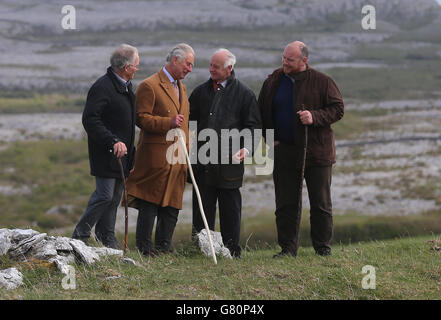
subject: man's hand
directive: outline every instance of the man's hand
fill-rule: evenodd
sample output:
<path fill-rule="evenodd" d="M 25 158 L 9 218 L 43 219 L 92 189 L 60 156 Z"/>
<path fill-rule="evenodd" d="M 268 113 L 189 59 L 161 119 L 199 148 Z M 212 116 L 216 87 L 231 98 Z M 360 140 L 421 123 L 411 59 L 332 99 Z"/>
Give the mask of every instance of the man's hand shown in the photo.
<path fill-rule="evenodd" d="M 121 158 L 125 155 L 127 154 L 127 150 L 126 146 L 122 141 L 115 143 L 113 147 L 114 155 L 118 157 L 116 158 Z"/>
<path fill-rule="evenodd" d="M 309 125 L 313 123 L 313 120 L 312 115 L 309 111 L 305 110 L 306 111 L 298 111 L 297 114 L 299 115 L 301 123 L 305 125 Z"/>
<path fill-rule="evenodd" d="M 233 162 L 239 163 L 243 161 L 245 157 L 249 154 L 249 151 L 247 149 L 243 148 L 244 149 L 241 149 L 233 155 Z"/>
<path fill-rule="evenodd" d="M 170 128 L 182 127 L 181 126 L 184 120 L 184 116 L 185 115 L 179 114 L 170 119 Z"/>

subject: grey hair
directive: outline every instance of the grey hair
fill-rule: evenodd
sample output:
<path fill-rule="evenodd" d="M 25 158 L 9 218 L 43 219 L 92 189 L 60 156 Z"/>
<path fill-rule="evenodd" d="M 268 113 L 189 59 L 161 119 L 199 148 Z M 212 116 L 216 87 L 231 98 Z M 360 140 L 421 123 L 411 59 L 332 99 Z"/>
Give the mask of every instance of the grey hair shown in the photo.
<path fill-rule="evenodd" d="M 236 58 L 234 54 L 229 51 L 230 50 L 223 48 L 221 48 L 217 50 L 213 53 L 213 55 L 220 52 L 225 52 L 226 54 L 226 60 L 224 66 L 224 68 L 228 68 L 231 65 L 233 70 L 236 62 Z"/>
<path fill-rule="evenodd" d="M 138 50 L 134 47 L 130 45 L 126 44 L 122 44 L 116 48 L 112 54 L 110 59 L 110 63 L 112 68 L 117 71 L 121 70 L 128 64 L 133 64 L 135 61 L 135 57 L 138 53 Z"/>
<path fill-rule="evenodd" d="M 173 57 L 177 57 L 179 61 L 187 57 L 190 53 L 194 56 L 195 54 L 193 48 L 189 45 L 185 43 L 181 43 L 176 45 L 175 45 L 168 54 L 166 58 L 166 62 L 170 62 L 173 58 Z"/>
<path fill-rule="evenodd" d="M 302 56 L 302 58 L 307 57 L 308 57 L 309 53 L 308 47 L 305 45 L 300 45 L 299 48 L 301 52 Z"/>

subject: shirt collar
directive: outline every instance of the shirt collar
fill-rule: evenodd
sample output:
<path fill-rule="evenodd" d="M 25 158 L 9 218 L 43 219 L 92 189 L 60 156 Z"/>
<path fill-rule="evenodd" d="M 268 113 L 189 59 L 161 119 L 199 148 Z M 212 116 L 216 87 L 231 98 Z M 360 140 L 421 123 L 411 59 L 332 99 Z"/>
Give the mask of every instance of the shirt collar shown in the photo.
<path fill-rule="evenodd" d="M 174 79 L 166 69 L 167 68 L 163 67 L 163 70 L 165 74 L 166 74 L 169 79 L 171 83 L 175 83 L 176 80 Z"/>
<path fill-rule="evenodd" d="M 129 81 L 124 80 L 123 78 L 119 76 L 116 72 L 112 70 L 112 71 L 118 80 L 125 86 L 127 86 Z"/>

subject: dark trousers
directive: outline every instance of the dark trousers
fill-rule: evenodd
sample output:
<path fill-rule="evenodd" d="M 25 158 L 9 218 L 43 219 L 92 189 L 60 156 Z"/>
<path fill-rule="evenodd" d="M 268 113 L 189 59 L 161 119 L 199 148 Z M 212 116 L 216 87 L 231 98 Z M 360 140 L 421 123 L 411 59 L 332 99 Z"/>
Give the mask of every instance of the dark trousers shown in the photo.
<path fill-rule="evenodd" d="M 239 243 L 240 239 L 241 213 L 242 202 L 241 195 L 239 188 L 233 189 L 219 188 L 207 185 L 198 181 L 198 185 L 205 214 L 210 230 L 215 230 L 216 208 L 217 201 L 219 204 L 219 213 L 220 229 L 223 243 L 230 251 L 233 257 L 240 257 L 241 253 L 241 249 Z M 199 207 L 197 196 L 195 191 L 193 189 L 193 236 L 205 228 Z"/>
<path fill-rule="evenodd" d="M 295 255 L 297 254 L 299 243 L 299 232 L 301 216 L 299 209 L 300 182 L 301 170 L 294 167 L 295 160 L 293 147 L 282 143 L 275 147 L 274 154 L 275 158 L 274 165 L 273 178 L 275 187 L 276 205 L 276 222 L 278 237 L 278 242 L 282 249 Z M 332 173 L 332 166 L 326 167 L 306 167 L 304 177 L 306 182 L 310 205 L 310 215 L 311 237 L 313 246 L 316 251 L 325 249 L 329 249 L 333 231 L 333 224 L 331 194 L 330 190 Z"/>
<path fill-rule="evenodd" d="M 77 225 L 71 238 L 83 240 L 86 244 L 91 234 L 91 230 L 95 225 L 95 233 L 97 240 L 101 241 L 106 247 L 119 248 L 118 242 L 115 236 L 115 225 L 118 206 L 120 202 L 124 186 L 121 179 L 95 177 L 96 185 L 96 190 L 92 193 L 85 211 Z"/>
<path fill-rule="evenodd" d="M 179 209 L 169 207 L 164 207 L 145 201 L 138 199 L 139 206 L 138 207 L 138 215 L 136 231 L 136 245 L 139 251 L 140 251 L 144 254 L 149 254 L 153 251 L 152 235 L 155 218 L 157 218 L 155 236 L 155 250 L 162 252 L 171 252 L 172 248 L 171 244 L 174 231 L 178 218 Z"/>

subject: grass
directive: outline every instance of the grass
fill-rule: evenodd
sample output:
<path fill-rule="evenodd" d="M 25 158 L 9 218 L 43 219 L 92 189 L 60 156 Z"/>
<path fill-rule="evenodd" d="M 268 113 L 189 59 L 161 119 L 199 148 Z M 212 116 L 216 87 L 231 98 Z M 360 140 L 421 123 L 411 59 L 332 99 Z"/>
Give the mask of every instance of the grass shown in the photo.
<path fill-rule="evenodd" d="M 0 152 L 0 168 L 14 168 L 14 170 L 0 170 L 0 184 L 18 187 L 25 185 L 31 187 L 32 193 L 24 195 L 0 195 L 0 206 L 2 210 L 0 217 L 0 225 L 12 227 L 23 225 L 32 225 L 45 230 L 72 224 L 82 212 L 94 187 L 94 180 L 89 174 L 89 164 L 86 141 L 60 141 L 55 143 L 51 141 L 30 142 L 13 144 L 7 149 Z M 59 206 L 69 204 L 73 206 L 72 212 L 63 212 L 53 215 L 45 214 L 49 209 L 55 206 Z"/>
<path fill-rule="evenodd" d="M 401 64 L 397 67 L 391 67 L 386 70 L 373 68 L 332 68 L 326 72 L 335 80 L 345 99 L 356 99 L 367 102 L 372 101 L 397 100 L 408 99 L 425 99 L 437 97 L 431 93 L 438 91 L 441 84 L 441 71 L 438 67 L 434 67 L 433 61 L 420 61 L 416 60 L 412 62 Z"/>
<path fill-rule="evenodd" d="M 0 98 L 0 113 L 10 114 L 11 113 L 29 113 L 52 112 L 80 112 L 83 110 L 85 102 L 85 96 L 81 95 L 67 95 L 55 93 L 41 94 L 34 93 L 32 94 L 10 93 L 8 94 L 3 94 Z"/>
<path fill-rule="evenodd" d="M 61 286 L 63 276 L 52 267 L 37 261 L 26 264 L 9 260 L 5 257 L 0 257 L 0 269 L 12 266 L 18 267 L 24 276 L 24 286 L 10 292 L 0 288 L 0 298 L 5 299 L 142 299 L 154 300 L 161 299 L 171 300 L 230 299 L 234 300 L 253 299 L 261 300 L 321 299 L 342 300 L 413 299 L 439 299 L 441 282 L 440 252 L 432 249 L 434 244 L 427 242 L 431 240 L 440 241 L 440 236 L 431 236 L 360 243 L 349 245 L 333 245 L 333 256 L 327 257 L 316 256 L 312 248 L 300 248 L 298 257 L 294 259 L 288 257 L 276 260 L 271 259 L 275 249 L 245 251 L 241 260 L 218 259 L 218 266 L 214 265 L 211 259 L 202 255 L 199 251 L 189 245 L 181 248 L 175 253 L 147 259 L 134 251 L 128 251 L 128 256 L 136 260 L 138 267 L 128 264 L 115 257 L 107 257 L 91 266 L 75 264 L 76 290 L 64 290 Z M 373 266 L 375 270 L 375 289 L 362 289 L 363 274 L 361 269 L 367 265 Z M 115 279 L 105 279 L 110 276 L 121 276 Z"/>

